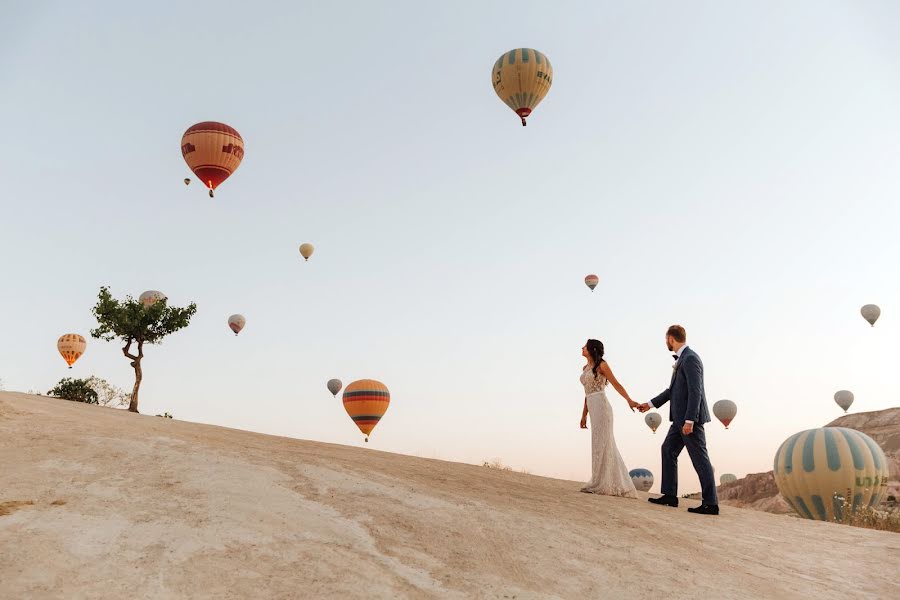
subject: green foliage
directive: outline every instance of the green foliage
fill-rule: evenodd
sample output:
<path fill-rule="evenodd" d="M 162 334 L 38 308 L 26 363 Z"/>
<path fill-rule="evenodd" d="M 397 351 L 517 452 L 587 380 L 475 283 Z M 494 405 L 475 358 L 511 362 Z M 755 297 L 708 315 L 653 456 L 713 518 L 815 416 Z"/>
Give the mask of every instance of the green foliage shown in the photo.
<path fill-rule="evenodd" d="M 80 379 L 64 378 L 52 389 L 48 391 L 48 395 L 55 396 L 63 399 L 91 404 L 98 404 L 98 394 L 91 386 L 88 380 L 84 379 Z"/>
<path fill-rule="evenodd" d="M 149 307 L 145 307 L 140 301 L 128 296 L 121 302 L 112 297 L 107 286 L 100 289 L 97 304 L 91 309 L 100 326 L 90 332 L 93 338 L 111 341 L 117 338 L 127 344 L 133 342 L 152 344 L 158 343 L 165 337 L 187 326 L 197 309 L 196 304 L 192 303 L 185 308 L 170 307 L 165 299 L 159 301 Z"/>

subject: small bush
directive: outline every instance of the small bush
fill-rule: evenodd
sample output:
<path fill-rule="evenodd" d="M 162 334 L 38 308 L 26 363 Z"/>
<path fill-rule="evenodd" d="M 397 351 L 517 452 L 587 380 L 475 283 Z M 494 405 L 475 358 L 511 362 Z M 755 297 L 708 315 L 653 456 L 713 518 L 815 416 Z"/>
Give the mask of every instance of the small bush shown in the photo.
<path fill-rule="evenodd" d="M 483 466 L 490 469 L 494 469 L 504 471 L 512 471 L 512 468 L 508 466 L 505 466 L 499 458 L 495 458 L 494 460 L 490 461 L 484 461 Z"/>
<path fill-rule="evenodd" d="M 84 379 L 80 379 L 64 378 L 52 389 L 47 392 L 48 395 L 55 396 L 63 399 L 90 404 L 98 404 L 98 394 L 91 386 L 88 380 Z"/>
<path fill-rule="evenodd" d="M 172 419 L 173 417 L 170 413 L 166 412 L 163 414 L 158 414 L 155 416 L 165 418 Z"/>
<path fill-rule="evenodd" d="M 843 510 L 840 518 L 835 518 L 835 522 L 842 524 L 858 527 L 900 533 L 900 511 L 896 508 L 885 510 L 879 510 L 869 507 L 861 507 L 854 510 Z M 835 495 L 835 498 L 843 507 L 848 505 L 843 496 Z M 847 497 L 850 497 L 850 490 L 847 490 Z"/>

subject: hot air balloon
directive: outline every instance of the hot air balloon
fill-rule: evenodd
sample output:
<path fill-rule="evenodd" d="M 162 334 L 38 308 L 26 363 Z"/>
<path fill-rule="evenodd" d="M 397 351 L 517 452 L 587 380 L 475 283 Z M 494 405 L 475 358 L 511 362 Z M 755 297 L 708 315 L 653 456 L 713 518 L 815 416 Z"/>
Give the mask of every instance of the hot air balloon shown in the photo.
<path fill-rule="evenodd" d="M 189 167 L 200 180 L 208 187 L 210 197 L 214 197 L 213 191 L 238 168 L 244 155 L 244 143 L 239 133 L 233 128 L 223 123 L 206 121 L 194 125 L 187 129 L 183 135 L 181 143 L 182 154 Z"/>
<path fill-rule="evenodd" d="M 848 505 L 853 512 L 861 507 L 876 507 L 886 494 L 889 469 L 884 452 L 872 438 L 862 432 L 842 427 L 825 427 L 796 433 L 785 440 L 776 453 L 774 461 L 774 477 L 780 493 L 796 512 L 805 518 L 827 521 L 843 518 L 843 511 Z"/>
<path fill-rule="evenodd" d="M 231 329 L 235 334 L 237 336 L 244 327 L 246 323 L 246 320 L 244 316 L 239 314 L 233 314 L 228 319 L 228 324 Z"/>
<path fill-rule="evenodd" d="M 340 379 L 332 379 L 327 382 L 327 388 L 336 398 L 336 394 L 340 391 L 342 387 L 342 383 Z"/>
<path fill-rule="evenodd" d="M 649 491 L 653 484 L 654 480 L 652 472 L 646 469 L 640 468 L 629 471 L 629 475 L 637 490 L 645 492 Z"/>
<path fill-rule="evenodd" d="M 61 336 L 58 340 L 57 344 L 57 348 L 71 370 L 73 364 L 82 356 L 86 348 L 86 339 L 79 334 L 69 333 Z"/>
<path fill-rule="evenodd" d="M 834 394 L 834 401 L 844 410 L 845 414 L 849 408 L 852 404 L 854 400 L 854 396 L 853 393 L 847 390 L 840 390 Z"/>
<path fill-rule="evenodd" d="M 492 84 L 499 98 L 520 117 L 522 125 L 526 126 L 526 119 L 546 95 L 552 83 L 553 71 L 548 58 L 540 52 L 527 48 L 519 48 L 504 53 L 495 63 L 492 70 Z"/>
<path fill-rule="evenodd" d="M 737 406 L 732 400 L 719 400 L 713 404 L 713 414 L 722 422 L 726 429 L 734 418 L 737 411 Z"/>
<path fill-rule="evenodd" d="M 346 387 L 343 394 L 343 405 L 348 414 L 358 427 L 362 433 L 366 435 L 365 441 L 368 442 L 368 437 L 385 413 L 390 403 L 390 394 L 386 386 L 377 380 L 364 379 L 353 382 Z"/>
<path fill-rule="evenodd" d="M 149 307 L 155 304 L 156 302 L 167 299 L 165 295 L 161 292 L 154 290 L 149 290 L 144 292 L 139 296 L 139 300 L 145 307 Z"/>
<path fill-rule="evenodd" d="M 645 423 L 655 432 L 662 422 L 662 418 L 660 414 L 655 412 L 650 412 L 645 415 Z"/>
<path fill-rule="evenodd" d="M 186 186 L 190 185 L 191 181 L 191 179 L 189 178 L 184 178 L 184 183 Z"/>
<path fill-rule="evenodd" d="M 314 248 L 313 244 L 308 243 L 304 243 L 300 245 L 299 250 L 300 253 L 307 262 L 314 252 L 315 248 Z"/>
<path fill-rule="evenodd" d="M 584 280 L 586 285 L 593 291 L 599 282 L 599 277 L 594 274 L 588 274 Z"/>
<path fill-rule="evenodd" d="M 737 481 L 737 477 L 733 474 L 727 473 L 728 474 L 723 474 L 720 478 L 720 484 L 723 484 L 732 482 Z"/>
<path fill-rule="evenodd" d="M 863 306 L 860 310 L 861 314 L 866 321 L 868 321 L 873 328 L 875 323 L 879 318 L 881 313 L 881 309 L 876 305 L 872 304 L 868 304 Z"/>

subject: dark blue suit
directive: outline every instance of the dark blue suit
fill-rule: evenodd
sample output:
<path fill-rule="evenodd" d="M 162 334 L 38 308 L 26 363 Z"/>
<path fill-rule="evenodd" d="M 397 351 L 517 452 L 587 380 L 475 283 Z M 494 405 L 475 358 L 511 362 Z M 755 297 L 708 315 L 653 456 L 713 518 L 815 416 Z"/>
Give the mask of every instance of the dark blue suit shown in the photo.
<path fill-rule="evenodd" d="M 662 446 L 662 479 L 661 490 L 663 494 L 677 496 L 678 480 L 677 464 L 680 453 L 686 447 L 701 484 L 704 505 L 718 505 L 714 474 L 706 447 L 704 424 L 711 421 L 706 399 L 703 380 L 703 364 L 698 355 L 689 348 L 685 346 L 678 360 L 668 389 L 651 400 L 652 406 L 659 408 L 670 402 L 669 418 L 672 423 Z M 682 431 L 685 420 L 693 421 L 693 433 L 685 436 Z"/>

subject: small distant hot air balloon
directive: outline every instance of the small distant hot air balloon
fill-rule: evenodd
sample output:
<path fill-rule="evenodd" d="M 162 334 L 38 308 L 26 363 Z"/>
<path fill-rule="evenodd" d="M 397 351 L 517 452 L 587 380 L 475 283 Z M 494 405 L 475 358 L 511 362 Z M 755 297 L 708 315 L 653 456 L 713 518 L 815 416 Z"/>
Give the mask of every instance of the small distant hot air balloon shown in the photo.
<path fill-rule="evenodd" d="M 154 290 L 149 290 L 144 292 L 139 296 L 139 300 L 145 307 L 149 307 L 155 304 L 156 302 L 167 299 L 165 295 L 162 292 Z"/>
<path fill-rule="evenodd" d="M 646 469 L 640 468 L 629 471 L 629 475 L 637 490 L 645 492 L 649 491 L 653 484 L 654 480 L 652 472 Z"/>
<path fill-rule="evenodd" d="M 713 414 L 722 422 L 727 430 L 729 425 L 736 415 L 737 411 L 737 406 L 732 400 L 719 400 L 713 404 Z"/>
<path fill-rule="evenodd" d="M 61 336 L 58 340 L 57 344 L 57 348 L 71 370 L 73 364 L 82 356 L 86 349 L 86 339 L 79 334 L 69 333 Z"/>
<path fill-rule="evenodd" d="M 327 388 L 336 398 L 336 394 L 340 391 L 342 387 L 342 383 L 340 379 L 332 379 L 327 382 Z"/>
<path fill-rule="evenodd" d="M 191 179 L 189 178 L 184 178 L 184 183 L 186 186 L 190 185 L 191 181 Z"/>
<path fill-rule="evenodd" d="M 723 484 L 732 482 L 737 481 L 737 477 L 733 474 L 727 473 L 728 474 L 723 474 L 720 478 L 720 484 Z"/>
<path fill-rule="evenodd" d="M 645 415 L 645 423 L 655 432 L 662 422 L 662 418 L 660 414 L 655 412 L 650 412 Z"/>
<path fill-rule="evenodd" d="M 825 427 L 796 433 L 785 440 L 776 453 L 774 461 L 774 475 L 776 484 L 781 494 L 794 510 L 802 517 L 827 521 L 841 519 L 845 509 L 876 508 L 887 492 L 889 465 L 884 452 L 872 438 L 862 432 L 842 427 Z"/>
<path fill-rule="evenodd" d="M 852 404 L 854 400 L 854 396 L 852 392 L 847 390 L 840 390 L 834 394 L 834 401 L 844 410 L 845 414 L 849 408 Z"/>
<path fill-rule="evenodd" d="M 244 143 L 239 133 L 233 128 L 223 123 L 206 121 L 194 125 L 187 129 L 183 135 L 181 143 L 182 154 L 189 167 L 200 180 L 208 187 L 210 197 L 214 197 L 214 190 L 238 168 L 244 155 Z"/>
<path fill-rule="evenodd" d="M 312 243 L 304 243 L 299 246 L 299 252 L 306 262 L 311 257 L 315 249 Z"/>
<path fill-rule="evenodd" d="M 588 274 L 584 280 L 586 285 L 593 291 L 599 282 L 599 277 L 594 274 Z"/>
<path fill-rule="evenodd" d="M 863 306 L 860 310 L 861 314 L 866 321 L 868 321 L 873 328 L 875 323 L 879 318 L 881 313 L 881 309 L 876 305 L 872 304 L 868 304 Z"/>
<path fill-rule="evenodd" d="M 239 314 L 233 314 L 228 319 L 228 324 L 231 329 L 235 334 L 237 336 L 244 327 L 246 323 L 246 320 L 244 316 Z"/>
<path fill-rule="evenodd" d="M 540 52 L 529 48 L 519 48 L 504 53 L 495 63 L 492 70 L 492 85 L 499 98 L 520 117 L 523 127 L 527 124 L 526 119 L 546 95 L 552 84 L 553 70 L 548 58 Z"/>
<path fill-rule="evenodd" d="M 390 394 L 386 386 L 377 380 L 364 379 L 353 382 L 346 387 L 343 394 L 343 405 L 348 414 L 358 427 L 362 433 L 366 435 L 365 441 L 368 442 L 368 437 L 387 410 L 390 402 Z"/>

